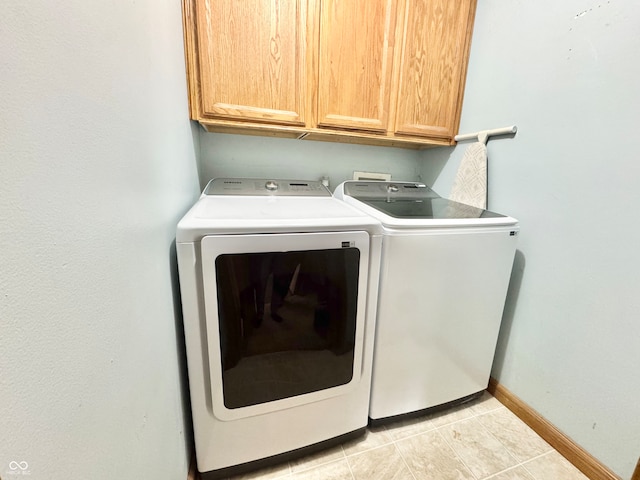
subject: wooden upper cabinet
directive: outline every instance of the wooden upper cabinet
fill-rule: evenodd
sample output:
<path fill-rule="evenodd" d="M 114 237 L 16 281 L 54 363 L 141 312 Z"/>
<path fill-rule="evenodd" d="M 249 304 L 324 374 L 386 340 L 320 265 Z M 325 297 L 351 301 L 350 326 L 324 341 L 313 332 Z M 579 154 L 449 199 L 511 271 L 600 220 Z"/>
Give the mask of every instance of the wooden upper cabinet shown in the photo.
<path fill-rule="evenodd" d="M 399 77 L 397 93 L 398 97 L 394 132 L 400 134 L 447 138 L 451 139 L 457 132 L 462 101 L 473 19 L 475 12 L 475 0 L 407 0 L 402 20 L 403 26 L 402 48 L 399 56 Z"/>
<path fill-rule="evenodd" d="M 391 89 L 393 54 L 396 26 L 396 0 L 320 0 L 320 24 L 317 123 L 319 127 L 331 127 L 380 132 L 385 132 L 388 126 Z"/>
<path fill-rule="evenodd" d="M 197 42 L 197 60 L 199 69 L 199 85 L 195 85 L 198 91 L 200 116 L 206 118 L 264 122 L 279 124 L 304 126 L 307 93 L 306 28 L 306 0 L 186 0 L 185 5 L 195 17 L 196 36 L 192 40 Z"/>
<path fill-rule="evenodd" d="M 476 0 L 183 0 L 185 46 L 191 118 L 200 122 L 208 131 L 283 136 L 295 138 L 414 147 L 451 144 L 458 129 Z"/>

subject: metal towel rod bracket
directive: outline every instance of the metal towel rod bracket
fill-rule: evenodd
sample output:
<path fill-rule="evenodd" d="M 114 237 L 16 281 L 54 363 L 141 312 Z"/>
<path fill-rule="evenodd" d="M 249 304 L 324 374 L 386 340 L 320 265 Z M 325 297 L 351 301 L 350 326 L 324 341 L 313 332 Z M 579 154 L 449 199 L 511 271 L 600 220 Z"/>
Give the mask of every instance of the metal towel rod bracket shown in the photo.
<path fill-rule="evenodd" d="M 481 142 L 486 144 L 489 137 L 499 135 L 515 134 L 517 132 L 517 128 L 516 124 L 511 126 L 502 128 L 481 131 L 474 133 L 469 134 L 457 135 L 454 138 L 455 141 L 462 141 L 467 140 L 476 139 Z"/>

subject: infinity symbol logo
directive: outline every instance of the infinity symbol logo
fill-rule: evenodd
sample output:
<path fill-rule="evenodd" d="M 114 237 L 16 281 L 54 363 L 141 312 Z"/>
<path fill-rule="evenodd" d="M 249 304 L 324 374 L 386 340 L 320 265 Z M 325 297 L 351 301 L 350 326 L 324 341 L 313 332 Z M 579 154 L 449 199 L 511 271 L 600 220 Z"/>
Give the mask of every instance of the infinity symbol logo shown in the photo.
<path fill-rule="evenodd" d="M 20 462 L 12 461 L 9 464 L 9 468 L 14 471 L 19 469 L 23 471 L 28 469 L 28 463 L 25 461 Z"/>

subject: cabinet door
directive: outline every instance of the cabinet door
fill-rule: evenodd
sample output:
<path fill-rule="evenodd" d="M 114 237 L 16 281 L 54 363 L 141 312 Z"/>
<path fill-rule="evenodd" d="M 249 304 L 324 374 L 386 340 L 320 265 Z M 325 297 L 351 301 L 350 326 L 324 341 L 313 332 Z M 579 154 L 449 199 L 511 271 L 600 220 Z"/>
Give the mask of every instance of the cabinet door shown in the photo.
<path fill-rule="evenodd" d="M 401 134 L 452 138 L 458 126 L 473 18 L 475 11 L 475 0 L 407 0 L 405 12 L 402 20 L 404 24 L 400 65 L 395 132 Z"/>
<path fill-rule="evenodd" d="M 396 21 L 396 0 L 322 0 L 320 8 L 320 36 L 318 90 L 318 126 L 381 132 L 386 131 L 388 124 L 393 51 Z"/>
<path fill-rule="evenodd" d="M 306 0 L 291 1 L 269 0 L 196 0 L 196 21 L 200 75 L 200 112 L 203 117 L 232 120 L 254 121 L 290 125 L 305 125 L 306 71 Z"/>

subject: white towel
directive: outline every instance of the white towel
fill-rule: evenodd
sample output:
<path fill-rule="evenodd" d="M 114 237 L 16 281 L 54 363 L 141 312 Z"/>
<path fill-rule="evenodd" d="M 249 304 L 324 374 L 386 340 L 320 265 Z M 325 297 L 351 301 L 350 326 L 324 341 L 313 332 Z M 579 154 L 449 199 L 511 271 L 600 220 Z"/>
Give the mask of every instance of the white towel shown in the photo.
<path fill-rule="evenodd" d="M 469 146 L 465 152 L 457 173 L 449 199 L 479 208 L 486 209 L 487 205 L 487 149 L 485 144 L 481 142 L 476 142 Z"/>

